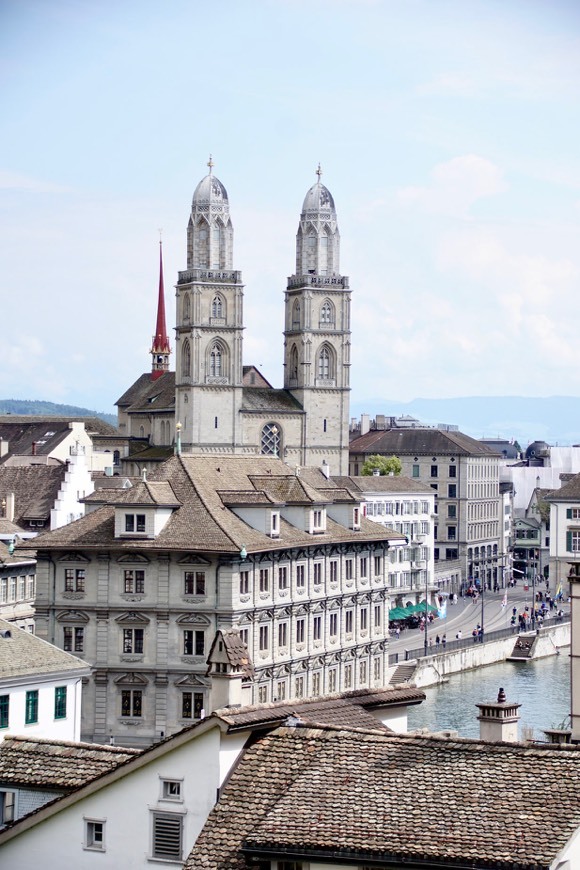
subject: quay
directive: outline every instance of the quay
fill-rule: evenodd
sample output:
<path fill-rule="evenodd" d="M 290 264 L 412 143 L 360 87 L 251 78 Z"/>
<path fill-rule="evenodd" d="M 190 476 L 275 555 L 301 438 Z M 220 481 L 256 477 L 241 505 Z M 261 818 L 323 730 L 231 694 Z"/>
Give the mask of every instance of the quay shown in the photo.
<path fill-rule="evenodd" d="M 559 655 L 562 649 L 570 646 L 571 629 L 569 613 L 559 619 L 534 631 L 520 632 L 516 626 L 489 632 L 481 638 L 465 637 L 446 642 L 445 646 L 429 647 L 426 655 L 423 647 L 392 653 L 389 659 L 391 670 L 389 682 L 393 685 L 410 682 L 420 688 L 440 684 L 446 681 L 450 675 L 507 661 L 519 661 L 524 668 L 527 661 Z"/>

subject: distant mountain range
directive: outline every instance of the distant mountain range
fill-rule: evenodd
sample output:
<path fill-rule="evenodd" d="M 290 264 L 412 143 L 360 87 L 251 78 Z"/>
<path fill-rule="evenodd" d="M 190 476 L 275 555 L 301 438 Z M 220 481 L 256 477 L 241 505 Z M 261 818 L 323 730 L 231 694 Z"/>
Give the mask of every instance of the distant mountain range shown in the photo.
<path fill-rule="evenodd" d="M 563 396 L 533 398 L 517 396 L 489 397 L 465 397 L 446 399 L 425 399 L 419 398 L 406 402 L 377 399 L 358 401 L 351 396 L 351 417 L 360 418 L 361 413 L 367 413 L 373 418 L 378 414 L 389 416 L 411 415 L 427 425 L 449 424 L 457 425 L 460 431 L 475 438 L 497 438 L 516 439 L 524 449 L 531 441 L 542 440 L 553 446 L 560 445 L 580 444 L 580 398 Z"/>
<path fill-rule="evenodd" d="M 117 427 L 117 419 L 116 415 L 106 413 L 75 406 L 36 400 L 21 400 L 7 399 L 0 401 L 0 414 L 4 415 L 9 414 L 26 416 L 33 415 L 75 417 L 97 417 L 104 420 L 112 425 Z"/>

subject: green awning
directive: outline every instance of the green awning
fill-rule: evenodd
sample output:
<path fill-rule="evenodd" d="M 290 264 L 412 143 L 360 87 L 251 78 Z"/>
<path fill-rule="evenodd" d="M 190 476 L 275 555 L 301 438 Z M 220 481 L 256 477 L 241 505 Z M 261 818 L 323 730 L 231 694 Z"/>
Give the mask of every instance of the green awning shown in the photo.
<path fill-rule="evenodd" d="M 409 615 L 406 608 L 399 607 L 395 607 L 389 611 L 389 621 L 404 619 Z"/>

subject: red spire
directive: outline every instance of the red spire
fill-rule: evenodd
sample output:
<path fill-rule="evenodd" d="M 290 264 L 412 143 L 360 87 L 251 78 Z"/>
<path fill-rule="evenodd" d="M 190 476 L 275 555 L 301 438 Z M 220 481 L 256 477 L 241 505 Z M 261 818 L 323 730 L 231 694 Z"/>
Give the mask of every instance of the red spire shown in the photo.
<path fill-rule="evenodd" d="M 151 353 L 152 355 L 152 378 L 156 378 L 169 369 L 169 355 L 171 351 L 169 340 L 167 333 L 165 308 L 163 270 L 162 249 L 162 242 L 160 238 L 160 264 L 158 301 L 156 331 L 153 337 Z"/>

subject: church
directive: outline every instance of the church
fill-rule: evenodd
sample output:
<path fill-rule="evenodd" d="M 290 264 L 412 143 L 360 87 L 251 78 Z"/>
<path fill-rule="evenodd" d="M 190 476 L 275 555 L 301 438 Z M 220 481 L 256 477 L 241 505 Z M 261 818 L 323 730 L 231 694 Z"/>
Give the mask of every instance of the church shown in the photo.
<path fill-rule="evenodd" d="M 348 474 L 350 331 L 350 281 L 340 273 L 340 237 L 333 195 L 318 178 L 304 198 L 296 239 L 296 272 L 288 279 L 284 300 L 284 383 L 281 389 L 273 388 L 254 366 L 243 366 L 244 290 L 241 273 L 234 269 L 234 235 L 227 189 L 213 173 L 213 163 L 210 157 L 208 173 L 195 188 L 187 229 L 186 269 L 179 272 L 176 288 L 176 372 L 169 371 L 170 346 L 166 325 L 161 258 L 156 329 L 151 348 L 152 368 L 135 382 L 117 402 L 119 427 L 127 437 L 143 439 L 135 470 L 141 470 L 148 457 L 158 461 L 167 457 L 176 444 L 182 453 L 249 456 L 264 455 L 283 459 L 289 466 L 323 466 L 333 474 Z"/>

